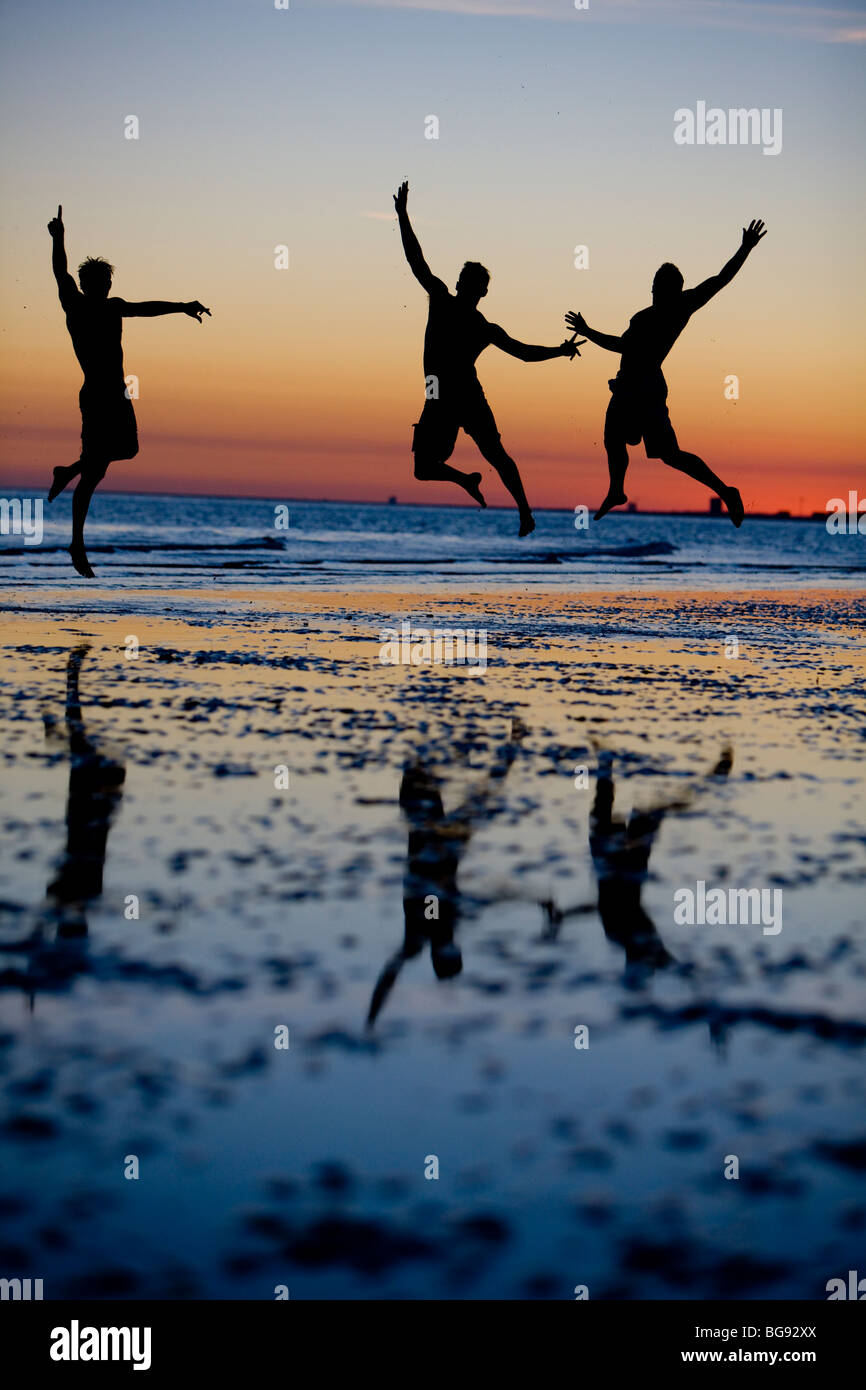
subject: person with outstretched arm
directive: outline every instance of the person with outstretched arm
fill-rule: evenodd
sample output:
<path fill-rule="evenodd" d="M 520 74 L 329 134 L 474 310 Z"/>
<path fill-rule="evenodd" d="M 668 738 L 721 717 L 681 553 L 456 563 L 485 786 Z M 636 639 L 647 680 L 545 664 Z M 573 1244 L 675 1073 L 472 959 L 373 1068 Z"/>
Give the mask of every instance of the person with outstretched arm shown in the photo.
<path fill-rule="evenodd" d="M 461 428 L 473 439 L 483 457 L 494 467 L 519 508 L 521 537 L 534 530 L 535 523 L 516 463 L 503 448 L 495 419 L 477 376 L 475 362 L 484 349 L 492 345 L 526 363 L 579 355 L 574 339 L 553 347 L 531 346 L 510 337 L 501 327 L 488 321 L 477 308 L 480 300 L 487 294 L 490 274 L 479 262 L 465 262 L 457 281 L 454 295 L 429 269 L 407 213 L 408 183 L 404 181 L 394 198 L 402 242 L 409 267 L 430 298 L 423 359 L 427 398 L 420 418 L 413 430 L 414 477 L 429 481 L 449 480 L 460 486 L 484 508 L 487 504 L 480 490 L 481 472 L 462 472 L 448 464 Z"/>
<path fill-rule="evenodd" d="M 623 486 L 629 461 L 627 447 L 644 442 L 647 457 L 657 459 L 703 484 L 724 501 L 731 519 L 736 528 L 743 522 L 744 508 L 738 489 L 726 485 L 697 455 L 681 450 L 667 408 L 667 386 L 661 366 L 691 317 L 733 279 L 766 232 L 763 222 L 755 219 L 743 230 L 741 246 L 718 274 L 685 291 L 681 271 L 672 263 L 664 263 L 655 274 L 652 287 L 653 305 L 636 313 L 621 337 L 603 333 L 589 327 L 581 313 L 572 311 L 566 314 L 566 325 L 598 346 L 622 355 L 619 372 L 609 384 L 613 394 L 606 415 L 604 439 L 609 469 L 609 491 L 595 515 L 596 520 L 628 500 Z"/>
<path fill-rule="evenodd" d="M 211 312 L 197 301 L 186 303 L 163 301 L 128 302 L 118 297 L 108 297 L 115 268 L 102 258 L 89 257 L 79 266 L 79 289 L 68 269 L 61 205 L 56 215 L 47 226 L 53 242 L 52 265 L 73 348 L 85 378 L 79 397 L 82 419 L 81 456 L 73 465 L 55 467 L 48 499 L 50 503 L 76 476 L 80 477 L 73 496 L 73 530 L 70 554 L 75 570 L 85 578 L 94 578 L 84 544 L 84 525 L 92 496 L 112 461 L 130 459 L 138 454 L 137 428 L 133 407 L 126 388 L 121 337 L 124 317 L 151 317 L 182 312 L 202 323 L 202 316 Z"/>

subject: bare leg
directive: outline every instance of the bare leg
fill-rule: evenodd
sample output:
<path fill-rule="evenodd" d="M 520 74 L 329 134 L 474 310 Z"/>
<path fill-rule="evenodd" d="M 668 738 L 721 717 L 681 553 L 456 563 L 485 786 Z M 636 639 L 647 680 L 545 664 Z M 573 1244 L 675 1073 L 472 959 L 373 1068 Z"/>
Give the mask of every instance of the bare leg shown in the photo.
<path fill-rule="evenodd" d="M 497 438 L 496 443 L 479 445 L 482 454 L 498 473 L 504 485 L 517 504 L 520 516 L 519 536 L 524 536 L 535 530 L 535 523 L 516 463 L 506 452 Z"/>
<path fill-rule="evenodd" d="M 607 444 L 607 454 L 609 474 L 609 487 L 607 495 L 594 516 L 594 520 L 599 520 L 614 507 L 624 504 L 628 500 L 624 490 L 624 481 L 629 461 L 627 449 L 625 444 Z"/>
<path fill-rule="evenodd" d="M 744 509 L 740 494 L 736 488 L 726 486 L 720 478 L 696 455 L 681 450 L 662 457 L 662 461 L 668 466 L 685 473 L 708 488 L 724 501 L 733 524 L 737 527 L 741 525 L 744 515 Z"/>
<path fill-rule="evenodd" d="M 93 493 L 104 477 L 107 470 L 107 464 L 90 463 L 82 465 L 80 478 L 73 495 L 72 513 L 73 531 L 70 552 L 74 568 L 84 577 L 91 578 L 96 577 L 89 563 L 84 544 L 84 526 Z"/>
<path fill-rule="evenodd" d="M 487 504 L 480 490 L 481 472 L 465 473 L 445 463 L 421 460 L 416 456 L 414 475 L 417 479 L 427 481 L 450 481 L 465 489 L 479 504 L 482 508 L 486 508 Z"/>
<path fill-rule="evenodd" d="M 69 466 L 58 466 L 53 469 L 53 480 L 49 491 L 47 501 L 51 502 L 55 499 L 81 470 L 81 459 Z"/>

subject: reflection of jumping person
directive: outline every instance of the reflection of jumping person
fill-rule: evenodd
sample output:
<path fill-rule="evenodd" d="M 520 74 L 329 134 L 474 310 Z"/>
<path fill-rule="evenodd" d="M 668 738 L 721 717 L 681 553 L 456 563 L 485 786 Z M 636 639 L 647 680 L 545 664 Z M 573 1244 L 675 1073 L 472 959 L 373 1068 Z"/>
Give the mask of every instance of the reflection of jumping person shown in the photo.
<path fill-rule="evenodd" d="M 613 755 L 604 751 L 599 758 L 595 796 L 590 816 L 589 846 L 598 887 L 597 908 L 606 937 L 625 951 L 627 982 L 636 983 L 655 970 L 675 963 L 641 903 L 641 894 L 649 873 L 649 860 L 656 837 L 666 814 L 689 807 L 691 794 L 644 811 L 634 810 L 628 818 L 613 816 L 614 784 L 612 772 Z M 589 910 L 589 904 L 561 911 L 549 900 L 542 904 L 547 918 L 546 940 L 555 940 L 561 923 L 566 916 L 580 914 Z M 732 765 L 732 754 L 726 748 L 712 771 L 712 777 L 727 776 Z"/>
<path fill-rule="evenodd" d="M 666 949 L 652 921 L 641 904 L 642 888 L 647 879 L 650 854 L 666 812 L 684 804 L 680 802 L 656 807 L 648 811 L 633 811 L 627 820 L 613 815 L 614 793 L 611 754 L 602 754 L 598 767 L 595 798 L 590 818 L 590 850 L 598 886 L 598 909 L 605 935 L 624 950 L 629 978 L 672 964 L 673 958 Z"/>
<path fill-rule="evenodd" d="M 499 326 L 488 322 L 478 309 L 479 300 L 487 294 L 490 275 L 484 266 L 476 262 L 465 262 L 452 296 L 443 281 L 431 274 L 407 213 L 408 183 L 403 183 L 394 198 L 404 250 L 411 270 L 430 297 L 424 348 L 424 373 L 436 394 L 427 399 L 414 432 L 415 477 L 421 480 L 449 480 L 464 488 L 483 507 L 487 506 L 480 490 L 481 472 L 465 473 L 448 465 L 461 427 L 474 441 L 483 457 L 493 466 L 517 504 L 520 516 L 519 536 L 528 534 L 536 527 L 516 463 L 503 448 L 495 420 L 476 373 L 476 358 L 490 344 L 525 362 L 539 362 L 562 356 L 574 358 L 578 348 L 572 340 L 553 348 L 528 345 L 511 338 Z"/>
<path fill-rule="evenodd" d="M 613 394 L 606 415 L 604 442 L 607 453 L 610 480 L 608 493 L 595 515 L 596 520 L 627 501 L 623 485 L 628 464 L 627 446 L 644 442 L 647 457 L 656 459 L 704 484 L 724 501 L 733 524 L 739 528 L 745 515 L 739 490 L 726 486 L 699 456 L 681 450 L 667 410 L 667 387 L 661 366 L 692 315 L 732 280 L 765 233 L 763 222 L 754 220 L 743 230 L 741 247 L 716 276 L 709 278 L 693 289 L 683 290 L 683 276 L 677 267 L 667 262 L 657 270 L 652 287 L 653 305 L 632 316 L 627 330 L 619 337 L 589 329 L 581 313 L 571 312 L 566 315 L 567 324 L 597 345 L 622 355 L 619 373 L 609 384 Z"/>
<path fill-rule="evenodd" d="M 438 979 L 449 979 L 462 971 L 462 954 L 453 937 L 460 917 L 460 894 L 457 883 L 458 870 L 477 822 L 491 819 L 501 808 L 501 803 L 488 805 L 493 785 L 504 781 L 517 753 L 518 744 L 527 731 L 518 719 L 513 719 L 510 739 L 503 745 L 484 784 L 469 795 L 454 812 L 446 814 L 437 777 L 419 762 L 404 769 L 399 796 L 401 807 L 410 825 L 404 881 L 404 942 L 398 951 L 388 960 L 376 983 L 368 1012 L 367 1025 L 372 1028 L 406 960 L 418 956 L 429 942 L 433 968 Z"/>
<path fill-rule="evenodd" d="M 0 987 L 11 984 L 27 993 L 32 1010 L 37 992 L 67 985 L 90 966 L 84 942 L 88 934 L 87 912 L 102 894 L 108 835 L 122 798 L 125 775 L 124 764 L 109 754 L 98 737 L 87 731 L 80 704 L 79 679 L 81 665 L 90 648 L 85 643 L 68 653 L 64 731 L 52 712 L 43 714 L 47 743 L 67 748 L 70 762 L 66 811 L 66 842 L 58 867 L 48 884 L 45 903 L 36 914 L 31 930 L 24 938 L 12 943 L 0 942 L 0 959 L 7 953 L 22 960 L 24 964 L 0 971 Z"/>
<path fill-rule="evenodd" d="M 70 652 L 67 672 L 66 725 L 70 760 L 69 789 L 66 815 L 67 839 L 65 851 L 57 874 L 47 889 L 58 924 L 58 936 L 84 935 L 87 931 L 86 912 L 88 905 L 101 896 L 108 832 L 122 795 L 125 767 L 100 750 L 96 741 L 87 734 L 82 715 L 79 692 L 80 666 L 89 649 L 84 645 Z M 52 724 L 46 723 L 46 732 L 53 733 Z"/>
<path fill-rule="evenodd" d="M 101 258 L 87 258 L 79 268 L 80 291 L 68 271 L 61 206 L 47 226 L 53 241 L 52 265 L 74 350 L 85 377 L 79 398 L 82 417 L 81 456 L 75 464 L 55 467 L 48 500 L 52 501 L 77 475 L 81 475 L 73 496 L 73 532 L 70 553 L 75 570 L 86 578 L 94 577 L 84 546 L 84 525 L 92 496 L 112 461 L 133 458 L 138 452 L 137 428 L 132 404 L 126 392 L 121 339 L 123 317 L 150 317 L 182 311 L 202 323 L 202 316 L 211 312 L 198 302 L 182 303 L 155 301 L 131 303 L 117 297 L 108 298 L 114 268 Z"/>

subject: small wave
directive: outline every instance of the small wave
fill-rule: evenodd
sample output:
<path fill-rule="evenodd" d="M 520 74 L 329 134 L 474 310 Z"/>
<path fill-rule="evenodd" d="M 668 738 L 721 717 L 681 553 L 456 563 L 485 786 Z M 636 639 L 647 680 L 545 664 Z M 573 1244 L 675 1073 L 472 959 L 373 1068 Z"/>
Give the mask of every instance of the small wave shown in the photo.
<path fill-rule="evenodd" d="M 191 542 L 119 542 L 110 544 L 88 541 L 87 548 L 89 554 L 115 554 L 163 552 L 204 552 L 211 553 L 223 551 L 283 551 L 287 543 L 282 539 L 265 536 L 260 538 L 225 542 L 197 543 Z M 59 554 L 68 554 L 68 547 L 61 545 L 41 545 L 0 546 L 0 557 L 25 555 L 33 559 L 36 555 Z"/>
<path fill-rule="evenodd" d="M 606 555 L 636 558 L 652 555 L 668 555 L 677 551 L 679 547 L 669 541 L 659 541 L 655 542 L 638 543 L 616 547 L 595 548 L 590 552 L 590 556 L 601 555 Z M 583 554 L 587 552 L 572 552 Z"/>

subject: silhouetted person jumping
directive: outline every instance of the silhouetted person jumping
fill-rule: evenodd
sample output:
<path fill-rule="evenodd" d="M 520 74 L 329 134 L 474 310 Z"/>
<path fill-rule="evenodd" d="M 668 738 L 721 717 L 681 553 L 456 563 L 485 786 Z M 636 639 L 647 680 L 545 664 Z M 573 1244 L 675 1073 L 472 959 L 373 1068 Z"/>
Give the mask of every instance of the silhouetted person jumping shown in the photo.
<path fill-rule="evenodd" d="M 478 309 L 478 303 L 487 293 L 490 276 L 484 265 L 467 261 L 461 270 L 454 295 L 429 269 L 407 213 L 408 183 L 404 181 L 394 198 L 404 250 L 411 270 L 430 297 L 423 363 L 428 395 L 419 421 L 414 425 L 414 476 L 420 480 L 449 480 L 461 486 L 483 507 L 487 505 L 480 490 L 481 472 L 466 473 L 448 465 L 461 427 L 475 442 L 483 457 L 494 467 L 520 510 L 520 537 L 528 534 L 536 527 L 516 463 L 503 448 L 495 419 L 475 371 L 476 358 L 490 344 L 527 363 L 579 355 L 573 340 L 552 348 L 528 345 L 509 337 L 500 326 L 488 322 Z"/>
<path fill-rule="evenodd" d="M 644 442 L 647 457 L 658 459 L 704 484 L 724 501 L 731 519 L 738 528 L 745 513 L 738 489 L 726 486 L 701 458 L 680 449 L 667 409 L 667 387 L 661 365 L 694 312 L 699 309 L 732 280 L 765 233 L 764 222 L 755 219 L 743 230 L 741 246 L 719 273 L 690 290 L 683 290 L 683 276 L 675 265 L 666 262 L 657 271 L 652 284 L 653 305 L 634 314 L 623 336 L 608 335 L 589 328 L 580 312 L 566 313 L 566 324 L 599 346 L 622 354 L 619 372 L 609 385 L 613 394 L 606 415 L 604 438 L 610 477 L 608 494 L 595 515 L 596 520 L 628 500 L 623 487 L 628 461 L 627 446 Z"/>
<path fill-rule="evenodd" d="M 73 497 L 73 532 L 70 553 L 75 570 L 84 577 L 94 577 L 84 546 L 84 525 L 93 492 L 105 475 L 110 462 L 135 457 L 139 450 L 134 409 L 126 390 L 121 339 L 123 317 L 151 317 L 182 311 L 202 323 L 202 315 L 211 311 L 198 302 L 182 303 L 155 301 L 132 303 L 109 295 L 114 268 L 104 259 L 88 257 L 79 267 L 80 291 L 68 270 L 61 205 L 56 216 L 47 225 L 53 241 L 52 265 L 75 354 L 85 375 L 79 398 L 82 417 L 81 456 L 75 464 L 55 467 L 48 499 L 50 503 L 77 475 L 81 475 Z"/>

